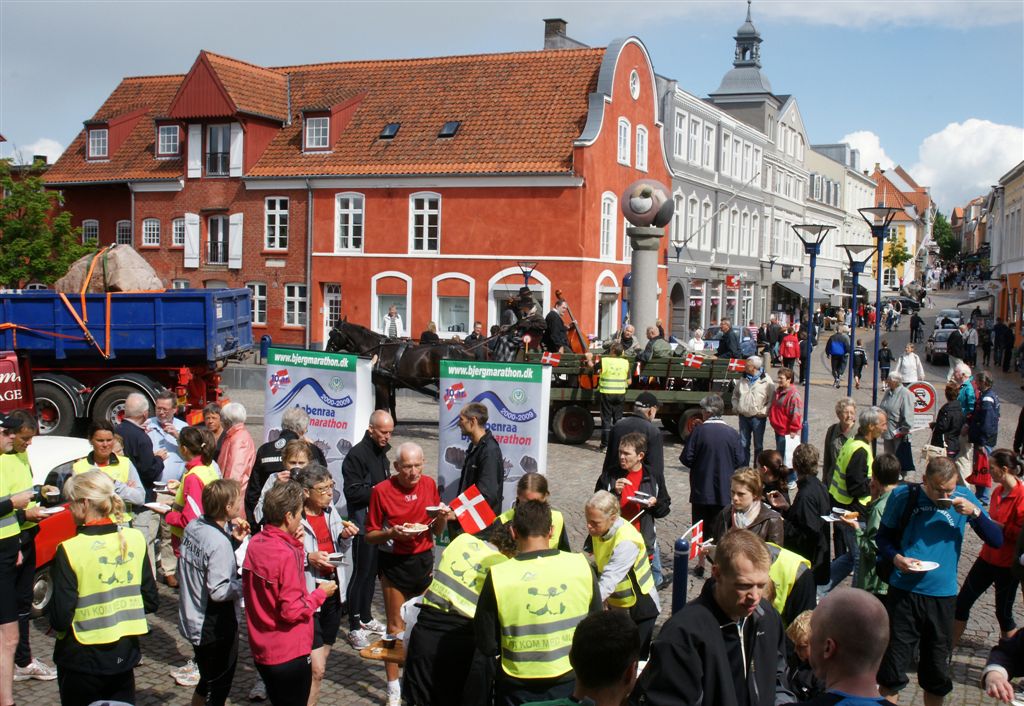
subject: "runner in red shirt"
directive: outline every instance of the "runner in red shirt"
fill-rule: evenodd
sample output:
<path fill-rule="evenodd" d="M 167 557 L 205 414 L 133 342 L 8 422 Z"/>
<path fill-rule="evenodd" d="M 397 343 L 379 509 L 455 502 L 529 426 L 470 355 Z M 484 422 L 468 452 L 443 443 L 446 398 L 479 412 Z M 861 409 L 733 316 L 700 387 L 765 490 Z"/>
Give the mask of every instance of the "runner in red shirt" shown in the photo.
<path fill-rule="evenodd" d="M 454 519 L 454 513 L 441 513 L 432 524 L 426 507 L 441 505 L 436 480 L 423 474 L 424 460 L 422 448 L 414 443 L 408 442 L 401 445 L 394 463 L 395 475 L 372 488 L 368 510 L 365 542 L 380 546 L 378 565 L 385 605 L 388 633 L 394 635 L 403 631 L 405 626 L 399 610 L 404 602 L 424 592 L 432 580 L 434 535 L 441 536 L 447 520 Z M 388 703 L 400 703 L 399 666 L 388 661 L 385 666 L 388 683 Z"/>

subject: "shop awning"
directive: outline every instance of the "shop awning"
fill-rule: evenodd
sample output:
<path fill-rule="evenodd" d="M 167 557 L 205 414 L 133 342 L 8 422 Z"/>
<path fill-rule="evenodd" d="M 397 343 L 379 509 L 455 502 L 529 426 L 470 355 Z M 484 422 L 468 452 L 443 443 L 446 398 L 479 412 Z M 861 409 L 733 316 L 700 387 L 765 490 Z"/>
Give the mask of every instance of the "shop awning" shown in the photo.
<path fill-rule="evenodd" d="M 776 281 L 775 284 L 797 295 L 804 300 L 808 299 L 809 289 L 808 283 L 802 282 Z M 814 295 L 815 299 L 820 301 L 830 297 L 832 294 L 831 290 L 823 290 L 819 288 L 814 288 Z"/>

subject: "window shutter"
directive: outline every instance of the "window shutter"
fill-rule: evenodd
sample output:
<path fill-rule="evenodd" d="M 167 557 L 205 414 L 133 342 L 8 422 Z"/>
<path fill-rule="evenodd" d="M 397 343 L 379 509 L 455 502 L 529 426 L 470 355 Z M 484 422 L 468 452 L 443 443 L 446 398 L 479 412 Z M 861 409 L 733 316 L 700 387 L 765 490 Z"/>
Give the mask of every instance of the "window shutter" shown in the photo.
<path fill-rule="evenodd" d="M 199 255 L 200 251 L 200 222 L 199 215 L 194 213 L 185 213 L 184 218 L 185 235 L 184 244 L 184 261 L 183 266 L 186 268 L 198 268 L 200 259 Z M 191 151 L 191 139 L 190 141 L 190 153 Z"/>
<path fill-rule="evenodd" d="M 242 265 L 243 223 L 243 213 L 230 214 L 229 221 L 228 258 L 228 265 L 229 269 L 241 269 Z"/>
<path fill-rule="evenodd" d="M 187 178 L 199 178 L 202 174 L 202 125 L 190 124 L 188 129 Z"/>
<path fill-rule="evenodd" d="M 240 123 L 231 123 L 230 159 L 229 176 L 234 177 L 238 177 L 242 176 L 243 153 L 243 133 Z M 238 218 L 241 219 L 241 214 Z"/>

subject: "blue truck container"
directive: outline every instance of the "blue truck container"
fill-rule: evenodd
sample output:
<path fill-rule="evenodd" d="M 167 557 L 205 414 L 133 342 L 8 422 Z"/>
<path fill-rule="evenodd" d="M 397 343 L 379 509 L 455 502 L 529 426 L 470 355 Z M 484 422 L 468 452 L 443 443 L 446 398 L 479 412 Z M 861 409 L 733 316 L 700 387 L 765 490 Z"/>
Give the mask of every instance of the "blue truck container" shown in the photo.
<path fill-rule="evenodd" d="M 77 421 L 107 419 L 116 423 L 123 414 L 124 399 L 132 392 L 142 392 L 151 400 L 169 390 L 177 396 L 180 412 L 193 421 L 206 404 L 220 401 L 219 374 L 229 359 L 249 352 L 253 348 L 250 293 L 249 289 L 189 289 L 154 292 L 136 292 L 63 296 L 50 290 L 0 290 L 0 351 L 16 352 L 24 379 L 31 379 L 34 402 L 42 433 L 68 434 Z"/>

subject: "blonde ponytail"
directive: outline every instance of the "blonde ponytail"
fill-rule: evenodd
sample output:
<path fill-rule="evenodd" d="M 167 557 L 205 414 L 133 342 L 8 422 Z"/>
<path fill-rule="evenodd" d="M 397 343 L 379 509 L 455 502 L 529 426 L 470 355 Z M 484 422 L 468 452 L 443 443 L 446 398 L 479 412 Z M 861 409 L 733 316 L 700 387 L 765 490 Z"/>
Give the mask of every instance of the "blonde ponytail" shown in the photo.
<path fill-rule="evenodd" d="M 128 546 L 123 536 L 121 526 L 126 508 L 123 499 L 116 495 L 114 481 L 105 473 L 98 469 L 93 469 L 80 474 L 73 475 L 65 481 L 64 488 L 65 497 L 70 501 L 86 500 L 90 502 L 95 513 L 103 517 L 114 516 L 116 521 L 122 560 L 127 558 Z"/>

